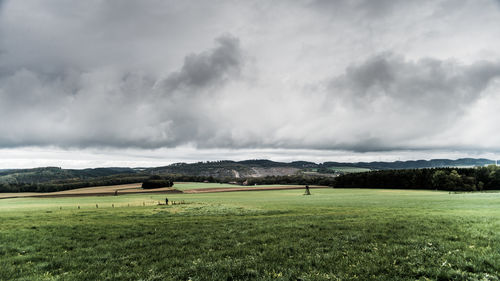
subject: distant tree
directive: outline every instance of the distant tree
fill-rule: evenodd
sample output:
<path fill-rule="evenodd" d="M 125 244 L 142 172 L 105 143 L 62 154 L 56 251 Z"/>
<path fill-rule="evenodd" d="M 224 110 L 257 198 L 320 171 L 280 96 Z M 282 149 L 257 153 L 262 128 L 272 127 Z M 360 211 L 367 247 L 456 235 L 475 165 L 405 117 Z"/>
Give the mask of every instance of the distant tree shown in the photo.
<path fill-rule="evenodd" d="M 456 170 L 452 170 L 448 176 L 447 179 L 447 183 L 445 187 L 446 190 L 463 190 L 463 183 L 462 178 L 458 173 Z"/>
<path fill-rule="evenodd" d="M 159 175 L 153 175 L 149 177 L 149 180 L 160 180 L 164 178 Z"/>
<path fill-rule="evenodd" d="M 439 171 L 435 171 L 432 177 L 432 186 L 437 189 L 444 189 L 448 182 L 447 181 L 447 173 L 443 170 L 437 170 Z"/>
<path fill-rule="evenodd" d="M 484 183 L 481 181 L 479 181 L 477 185 L 477 189 L 480 191 L 483 191 L 484 187 Z"/>
<path fill-rule="evenodd" d="M 477 187 L 475 183 L 475 179 L 474 177 L 462 175 L 461 177 L 462 181 L 462 190 L 467 191 L 476 191 L 477 189 Z"/>
<path fill-rule="evenodd" d="M 487 167 L 490 172 L 489 175 L 489 180 L 488 185 L 493 188 L 499 188 L 500 186 L 500 171 L 497 166 L 491 165 Z"/>

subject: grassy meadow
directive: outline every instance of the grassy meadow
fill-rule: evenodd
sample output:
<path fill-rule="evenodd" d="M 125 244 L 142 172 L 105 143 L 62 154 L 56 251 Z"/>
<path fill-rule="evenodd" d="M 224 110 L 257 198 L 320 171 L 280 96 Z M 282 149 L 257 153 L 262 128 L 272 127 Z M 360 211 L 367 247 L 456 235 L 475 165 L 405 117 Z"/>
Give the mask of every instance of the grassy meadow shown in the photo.
<path fill-rule="evenodd" d="M 371 171 L 371 170 L 367 168 L 353 167 L 345 167 L 341 166 L 339 167 L 330 167 L 327 169 L 334 170 L 339 172 L 348 173 L 356 173 L 367 172 Z"/>
<path fill-rule="evenodd" d="M 228 188 L 241 187 L 241 185 L 230 184 L 220 183 L 212 183 L 192 182 L 176 182 L 173 187 L 178 190 L 183 190 L 181 191 L 194 189 L 211 188 Z"/>
<path fill-rule="evenodd" d="M 169 200 L 186 204 L 159 206 L 155 203 L 165 200 L 165 195 L 140 194 L 116 196 L 53 198 L 21 198 L 0 200 L 0 280 L 351 280 L 499 280 L 500 268 L 500 193 L 464 193 L 452 194 L 445 192 L 400 190 L 340 189 L 311 189 L 312 196 L 303 196 L 303 190 L 262 191 L 194 194 L 168 194 Z"/>

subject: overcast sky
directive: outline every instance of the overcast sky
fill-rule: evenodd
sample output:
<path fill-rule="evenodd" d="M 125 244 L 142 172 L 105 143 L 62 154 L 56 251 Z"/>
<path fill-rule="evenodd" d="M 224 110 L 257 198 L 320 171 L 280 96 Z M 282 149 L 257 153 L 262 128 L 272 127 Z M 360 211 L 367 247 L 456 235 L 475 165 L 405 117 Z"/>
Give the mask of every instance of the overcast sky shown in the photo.
<path fill-rule="evenodd" d="M 496 157 L 500 149 L 500 0 L 448 0 L 440 1 L 376 0 L 228 1 L 102 0 L 75 1 L 61 0 L 0 0 L 0 168 L 34 167 L 51 165 L 76 168 L 102 166 L 157 166 L 181 161 L 190 162 L 202 160 L 268 158 L 273 160 L 354 161 L 472 157 Z"/>

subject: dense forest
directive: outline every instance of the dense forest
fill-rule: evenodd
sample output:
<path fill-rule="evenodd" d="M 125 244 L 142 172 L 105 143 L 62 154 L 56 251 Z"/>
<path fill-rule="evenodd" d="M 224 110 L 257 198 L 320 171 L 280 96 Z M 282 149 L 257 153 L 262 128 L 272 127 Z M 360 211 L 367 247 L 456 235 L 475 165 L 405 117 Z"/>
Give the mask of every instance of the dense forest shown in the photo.
<path fill-rule="evenodd" d="M 431 168 L 417 169 L 395 170 L 383 170 L 358 173 L 353 173 L 341 175 L 337 177 L 327 177 L 307 175 L 281 176 L 271 176 L 256 178 L 240 179 L 231 179 L 234 181 L 240 184 L 256 185 L 267 184 L 275 184 L 324 185 L 336 188 L 376 188 L 399 189 L 431 189 L 451 191 L 473 191 L 496 190 L 500 190 L 500 167 L 493 165 L 487 167 L 465 168 Z M 230 180 L 225 178 L 226 182 Z"/>
<path fill-rule="evenodd" d="M 141 182 L 148 178 L 148 175 L 130 174 L 120 174 L 120 175 L 100 177 L 87 179 L 78 179 L 59 180 L 44 182 L 26 182 L 4 183 L 0 183 L 0 192 L 51 192 L 67 190 L 81 188 L 85 187 L 102 186 L 116 185 Z"/>
<path fill-rule="evenodd" d="M 477 159 L 473 158 L 462 158 L 457 160 L 443 159 L 418 160 L 387 162 L 359 162 L 353 163 L 331 162 L 326 162 L 317 165 L 325 168 L 342 166 L 346 167 L 365 168 L 373 170 L 383 170 L 406 169 L 438 168 L 453 167 L 461 168 L 474 167 L 483 167 L 487 165 L 495 164 L 494 160 L 485 159 L 481 158 Z"/>
<path fill-rule="evenodd" d="M 388 170 L 374 171 L 363 173 L 341 175 L 335 179 L 334 187 L 339 188 L 377 188 L 400 189 L 432 189 L 452 191 L 472 191 L 495 190 L 500 189 L 500 167 L 493 165 L 487 167 L 465 168 L 460 169 L 452 168 L 419 169 L 399 170 Z"/>
<path fill-rule="evenodd" d="M 135 170 L 130 168 L 103 168 L 76 170 L 77 169 L 62 169 L 58 167 L 45 167 L 43 168 L 8 170 L 0 171 L 0 192 L 46 192 L 59 191 L 87 187 L 105 185 L 113 185 L 140 182 L 149 177 Z"/>

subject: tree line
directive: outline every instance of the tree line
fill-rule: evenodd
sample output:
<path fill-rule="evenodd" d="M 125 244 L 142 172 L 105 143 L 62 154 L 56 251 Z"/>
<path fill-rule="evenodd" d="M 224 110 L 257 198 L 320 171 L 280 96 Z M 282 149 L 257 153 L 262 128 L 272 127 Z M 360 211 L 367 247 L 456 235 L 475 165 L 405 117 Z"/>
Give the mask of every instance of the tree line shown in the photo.
<path fill-rule="evenodd" d="M 472 191 L 495 190 L 500 189 L 500 168 L 494 165 L 485 167 L 467 168 L 443 168 L 421 169 L 399 170 L 384 170 L 353 174 L 348 174 L 340 176 L 335 179 L 334 187 L 339 188 L 377 188 L 400 189 L 433 189 L 451 191 Z"/>
<path fill-rule="evenodd" d="M 87 179 L 56 180 L 47 182 L 12 182 L 0 183 L 0 192 L 52 192 L 68 190 L 87 187 L 117 185 L 141 182 L 148 178 L 148 175 L 140 175 L 133 174 L 129 175 L 118 175 Z"/>

